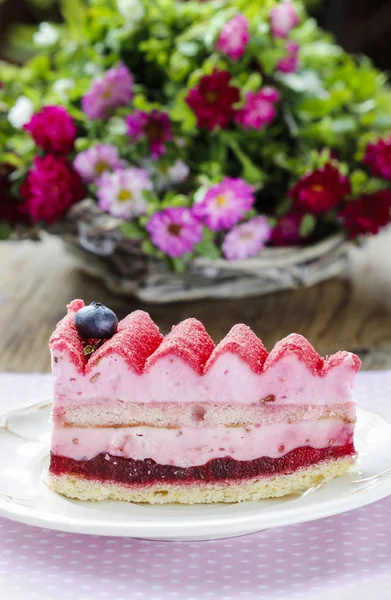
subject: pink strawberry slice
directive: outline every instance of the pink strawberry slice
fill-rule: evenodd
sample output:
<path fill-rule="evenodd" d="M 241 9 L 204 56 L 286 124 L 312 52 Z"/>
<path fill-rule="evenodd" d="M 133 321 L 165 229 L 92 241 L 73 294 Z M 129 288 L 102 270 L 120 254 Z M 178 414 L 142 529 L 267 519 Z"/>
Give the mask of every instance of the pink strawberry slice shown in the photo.
<path fill-rule="evenodd" d="M 209 370 L 219 357 L 227 352 L 238 356 L 249 365 L 249 366 L 256 374 L 262 371 L 264 363 L 268 357 L 268 353 L 262 342 L 250 328 L 243 324 L 237 324 L 232 328 L 224 339 L 217 346 L 210 357 L 206 366 L 206 371 Z"/>
<path fill-rule="evenodd" d="M 146 312 L 138 310 L 131 313 L 120 322 L 118 328 L 118 332 L 111 338 L 107 341 L 93 354 L 88 362 L 87 371 L 91 371 L 103 357 L 115 354 L 122 356 L 133 370 L 138 374 L 142 373 L 146 362 L 149 356 L 154 353 L 161 343 L 163 338 L 157 326 Z"/>
<path fill-rule="evenodd" d="M 173 328 L 171 332 L 165 337 L 162 343 L 159 347 L 148 359 L 146 365 L 147 370 L 160 359 L 169 356 L 175 356 L 182 359 L 199 374 L 202 374 L 204 366 L 215 347 L 213 342 L 202 323 L 193 318 L 181 322 Z"/>

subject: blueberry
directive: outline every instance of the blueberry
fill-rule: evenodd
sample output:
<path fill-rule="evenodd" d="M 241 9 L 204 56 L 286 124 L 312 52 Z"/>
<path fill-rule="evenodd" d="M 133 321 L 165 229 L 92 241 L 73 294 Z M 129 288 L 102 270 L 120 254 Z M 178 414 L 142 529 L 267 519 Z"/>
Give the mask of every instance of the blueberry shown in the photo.
<path fill-rule="evenodd" d="M 104 305 L 96 302 L 91 302 L 91 304 L 80 309 L 75 316 L 75 326 L 81 338 L 86 339 L 109 339 L 117 332 L 118 326 L 118 320 L 115 313 Z"/>

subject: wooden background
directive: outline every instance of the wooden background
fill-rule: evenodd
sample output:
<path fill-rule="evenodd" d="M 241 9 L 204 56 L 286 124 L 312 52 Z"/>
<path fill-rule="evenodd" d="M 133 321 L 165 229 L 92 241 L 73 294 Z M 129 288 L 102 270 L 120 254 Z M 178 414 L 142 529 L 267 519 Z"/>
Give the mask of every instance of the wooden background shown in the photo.
<path fill-rule="evenodd" d="M 164 333 L 168 332 L 173 324 L 191 315 L 202 320 L 214 340 L 219 341 L 236 322 L 246 322 L 261 337 L 269 350 L 278 339 L 294 331 L 305 335 L 323 356 L 344 348 L 357 352 L 364 361 L 364 368 L 371 369 L 391 368 L 391 231 L 369 240 L 364 249 L 352 248 L 349 270 L 342 276 L 317 285 L 309 289 L 302 289 L 242 300 L 210 301 L 142 306 L 139 302 L 117 296 L 105 290 L 98 281 L 84 275 L 76 266 L 73 258 L 65 252 L 60 240 L 48 237 L 42 242 L 2 242 L 0 246 L 0 371 L 31 372 L 49 370 L 48 339 L 58 320 L 63 316 L 66 304 L 73 298 L 81 297 L 87 302 L 94 300 L 102 302 L 115 310 L 120 318 L 135 308 L 144 308 L 148 311 Z"/>

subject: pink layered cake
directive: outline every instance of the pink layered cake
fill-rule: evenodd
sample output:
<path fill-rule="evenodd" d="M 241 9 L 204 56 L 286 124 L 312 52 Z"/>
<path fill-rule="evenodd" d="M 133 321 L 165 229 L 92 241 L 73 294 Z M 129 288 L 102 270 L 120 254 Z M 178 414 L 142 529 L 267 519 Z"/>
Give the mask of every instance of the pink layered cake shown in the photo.
<path fill-rule="evenodd" d="M 237 324 L 216 347 L 201 322 L 191 318 L 178 324 L 164 337 L 146 312 L 136 310 L 118 324 L 114 315 L 108 335 L 102 339 L 102 329 L 94 329 L 94 319 L 90 322 L 92 307 L 85 307 L 80 299 L 68 305 L 68 314 L 58 325 L 50 340 L 54 383 L 53 427 L 50 465 L 46 481 L 52 489 L 69 497 L 90 500 L 110 499 L 154 503 L 180 502 L 186 503 L 233 502 L 281 496 L 303 490 L 341 475 L 349 470 L 356 457 L 353 438 L 356 414 L 352 393 L 353 380 L 360 367 L 359 357 L 344 351 L 323 359 L 304 337 L 293 334 L 278 342 L 270 353 L 247 325 Z M 83 329 L 83 314 L 90 315 Z"/>

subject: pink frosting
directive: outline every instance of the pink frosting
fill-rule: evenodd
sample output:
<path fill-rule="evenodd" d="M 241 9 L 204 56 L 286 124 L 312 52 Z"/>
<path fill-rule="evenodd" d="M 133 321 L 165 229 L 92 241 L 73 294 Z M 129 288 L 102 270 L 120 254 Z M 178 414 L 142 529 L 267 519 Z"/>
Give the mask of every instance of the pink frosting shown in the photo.
<path fill-rule="evenodd" d="M 62 427 L 54 428 L 52 442 L 52 453 L 77 460 L 89 460 L 102 453 L 140 460 L 151 458 L 160 464 L 165 464 L 186 467 L 204 464 L 213 458 L 219 458 L 229 456 L 235 459 L 244 461 L 264 457 L 277 458 L 296 448 L 307 446 L 318 449 L 331 445 L 340 446 L 352 442 L 354 426 L 332 418 L 319 421 L 308 421 L 291 424 L 277 423 L 270 425 L 255 425 L 244 428 L 239 427 L 231 428 L 224 427 L 202 428 L 185 427 L 178 429 L 153 428 L 149 427 L 111 428 L 90 428 Z"/>
<path fill-rule="evenodd" d="M 88 373 L 80 372 L 66 349 L 51 350 L 54 358 L 52 365 L 54 380 L 55 403 L 57 407 L 83 405 L 112 400 L 149 403 L 156 402 L 204 402 L 216 404 L 256 404 L 272 397 L 273 405 L 302 404 L 317 405 L 342 404 L 352 402 L 352 385 L 356 370 L 354 356 L 349 353 L 322 376 L 315 375 L 306 363 L 293 354 L 287 354 L 271 364 L 267 370 L 257 373 L 237 355 L 226 352 L 219 355 L 208 370 L 202 376 L 178 356 L 164 356 L 140 375 L 130 368 L 122 356 L 115 354 L 104 356 Z"/>

